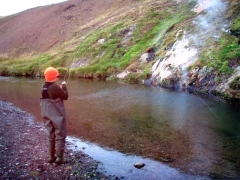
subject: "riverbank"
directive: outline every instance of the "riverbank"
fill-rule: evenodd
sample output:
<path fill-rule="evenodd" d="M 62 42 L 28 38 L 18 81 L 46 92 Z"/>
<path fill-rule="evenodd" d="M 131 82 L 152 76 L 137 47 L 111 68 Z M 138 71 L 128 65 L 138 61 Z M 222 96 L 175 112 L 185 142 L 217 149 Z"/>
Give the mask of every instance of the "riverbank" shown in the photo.
<path fill-rule="evenodd" d="M 99 162 L 93 160 L 92 158 L 80 151 L 76 152 L 66 149 L 64 155 L 68 163 L 61 165 L 55 165 L 57 164 L 47 162 L 48 155 L 47 150 L 47 138 L 43 124 L 34 121 L 34 116 L 25 112 L 8 102 L 0 101 L 0 150 L 0 175 L 1 179 L 41 179 L 45 180 L 48 179 L 69 179 L 73 180 L 78 179 L 99 179 L 103 180 L 112 179 L 118 179 L 118 177 L 106 176 L 97 170 Z"/>

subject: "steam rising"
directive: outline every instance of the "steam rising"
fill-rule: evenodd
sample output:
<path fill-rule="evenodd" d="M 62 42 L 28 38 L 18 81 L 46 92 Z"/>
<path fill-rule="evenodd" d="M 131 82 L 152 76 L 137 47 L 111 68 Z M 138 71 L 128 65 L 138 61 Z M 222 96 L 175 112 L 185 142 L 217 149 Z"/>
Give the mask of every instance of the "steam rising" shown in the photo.
<path fill-rule="evenodd" d="M 227 4 L 226 3 L 221 1 L 222 0 L 213 0 L 209 1 L 205 0 L 199 0 L 198 3 L 193 10 L 195 12 L 199 14 L 196 20 L 192 22 L 196 25 L 196 33 L 191 35 L 193 40 L 196 45 L 204 45 L 207 40 L 219 38 L 221 36 L 223 29 L 225 32 L 225 30 L 228 26 L 229 22 L 225 19 L 225 16 L 227 8 Z"/>
<path fill-rule="evenodd" d="M 176 41 L 172 48 L 167 52 L 164 59 L 162 60 L 159 59 L 153 66 L 152 71 L 153 77 L 157 79 L 160 84 L 166 78 L 173 80 L 178 81 L 184 80 L 184 74 L 186 74 L 186 69 L 191 65 L 195 63 L 198 58 L 199 48 L 204 47 L 208 41 L 213 41 L 220 37 L 223 31 L 225 31 L 228 26 L 228 21 L 224 18 L 226 13 L 227 8 L 227 4 L 219 0 L 199 0 L 195 7 L 191 10 L 197 13 L 197 18 L 192 22 L 195 28 L 193 33 L 189 34 L 185 31 L 181 40 Z"/>

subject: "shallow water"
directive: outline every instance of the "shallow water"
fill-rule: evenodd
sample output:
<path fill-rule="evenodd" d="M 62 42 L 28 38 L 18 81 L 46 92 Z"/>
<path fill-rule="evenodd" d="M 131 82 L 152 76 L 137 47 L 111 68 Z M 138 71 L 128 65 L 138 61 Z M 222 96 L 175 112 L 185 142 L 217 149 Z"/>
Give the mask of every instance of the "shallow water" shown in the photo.
<path fill-rule="evenodd" d="M 123 156 L 139 157 L 141 161 L 147 161 L 146 166 L 140 170 L 134 168 L 135 160 L 125 164 L 118 165 L 112 168 L 113 169 L 117 167 L 120 172 L 126 167 L 126 171 L 131 173 L 121 173 L 126 177 L 135 177 L 135 171 L 147 174 L 156 167 L 159 167 L 155 174 L 159 177 L 167 179 L 172 172 L 172 176 L 177 178 L 179 174 L 183 177 L 186 176 L 192 177 L 184 173 L 198 175 L 197 179 L 202 177 L 219 178 L 240 178 L 240 118 L 239 107 L 220 102 L 215 101 L 184 92 L 175 92 L 160 88 L 150 88 L 143 85 L 134 85 L 112 82 L 108 82 L 85 80 L 70 80 L 67 85 L 69 90 L 69 98 L 65 103 L 67 118 L 67 126 L 69 136 L 78 138 L 83 141 L 91 142 L 105 149 L 110 148 L 116 151 L 110 151 L 109 155 L 109 159 L 113 158 L 116 152 L 122 160 Z M 12 102 L 17 106 L 31 113 L 36 117 L 36 121 L 41 121 L 39 104 L 40 90 L 44 80 L 40 79 L 4 77 L 1 77 L 0 99 Z M 111 166 L 106 166 L 104 171 L 112 172 Z M 96 156 L 99 156 L 98 150 L 94 150 Z M 112 161 L 117 161 L 115 157 Z M 177 172 L 175 177 L 173 172 Z M 169 171 L 165 169 L 172 169 Z"/>
<path fill-rule="evenodd" d="M 117 176 L 120 178 L 132 180 L 146 179 L 150 180 L 157 179 L 165 180 L 174 179 L 181 179 L 188 180 L 199 179 L 197 180 L 203 179 L 207 179 L 200 176 L 195 176 L 183 173 L 178 170 L 174 168 L 169 167 L 169 166 L 154 160 L 134 155 L 127 155 L 111 149 L 106 148 L 102 148 L 92 143 L 82 141 L 77 138 L 73 137 L 67 137 L 68 147 L 69 148 L 75 151 L 82 151 L 90 156 L 94 159 L 100 162 L 99 167 L 101 171 L 108 175 L 112 175 Z M 143 163 L 146 165 L 140 169 L 133 167 L 137 163 Z"/>

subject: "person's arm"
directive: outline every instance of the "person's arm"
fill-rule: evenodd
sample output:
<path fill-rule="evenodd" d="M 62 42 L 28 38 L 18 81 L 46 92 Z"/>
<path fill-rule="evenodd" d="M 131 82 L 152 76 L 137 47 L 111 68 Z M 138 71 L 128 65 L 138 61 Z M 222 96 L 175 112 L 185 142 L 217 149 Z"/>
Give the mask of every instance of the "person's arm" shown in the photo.
<path fill-rule="evenodd" d="M 61 99 L 67 100 L 68 98 L 68 93 L 66 83 L 64 80 L 61 85 L 60 86 L 60 87 L 64 93 L 65 94 L 61 96 L 64 97 Z"/>
<path fill-rule="evenodd" d="M 59 98 L 65 100 L 69 99 L 68 98 L 68 93 L 67 89 L 66 84 L 63 84 L 59 87 L 58 85 L 54 84 L 52 85 L 48 88 L 48 93 L 51 99 L 55 99 Z"/>

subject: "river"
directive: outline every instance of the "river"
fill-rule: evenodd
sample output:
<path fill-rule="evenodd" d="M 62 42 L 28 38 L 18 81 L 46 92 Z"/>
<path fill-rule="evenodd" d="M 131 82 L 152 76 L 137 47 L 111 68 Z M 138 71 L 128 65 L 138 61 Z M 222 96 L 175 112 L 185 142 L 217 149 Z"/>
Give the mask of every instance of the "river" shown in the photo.
<path fill-rule="evenodd" d="M 171 91 L 157 87 L 148 87 L 143 85 L 129 84 L 113 82 L 106 82 L 94 80 L 70 79 L 67 85 L 69 92 L 69 98 L 65 103 L 67 118 L 68 140 L 74 150 L 81 150 L 85 152 L 102 163 L 101 167 L 104 172 L 108 174 L 115 174 L 130 179 L 183 179 L 240 178 L 240 106 L 233 105 L 198 96 L 193 93 Z M 39 102 L 41 87 L 45 79 L 37 78 L 0 77 L 1 88 L 0 89 L 0 100 L 5 100 L 36 116 L 36 121 L 41 122 Z M 147 165 L 141 169 L 136 169 L 133 165 L 138 162 L 143 162 Z"/>

